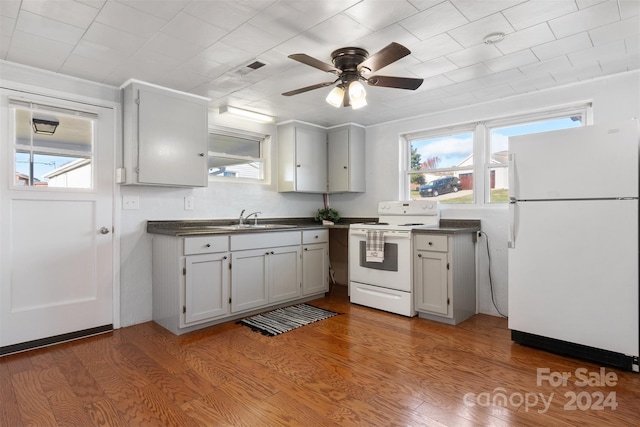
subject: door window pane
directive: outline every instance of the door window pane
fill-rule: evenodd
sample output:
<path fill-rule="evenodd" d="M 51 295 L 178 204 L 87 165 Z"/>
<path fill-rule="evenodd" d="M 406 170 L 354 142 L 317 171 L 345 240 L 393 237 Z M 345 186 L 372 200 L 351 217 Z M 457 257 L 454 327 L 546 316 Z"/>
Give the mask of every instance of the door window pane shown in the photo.
<path fill-rule="evenodd" d="M 490 131 L 490 145 L 489 180 L 490 202 L 495 203 L 508 202 L 508 143 L 509 137 L 528 134 L 578 127 L 583 126 L 583 120 L 582 115 L 575 115 L 573 116 L 556 118 L 526 123 L 512 124 L 514 125 L 492 128 Z"/>
<path fill-rule="evenodd" d="M 448 135 L 431 137 L 427 136 L 409 137 L 411 154 L 411 171 L 409 172 L 411 189 L 411 199 L 428 197 L 443 203 L 474 203 L 473 186 L 473 132 L 464 132 Z"/>
<path fill-rule="evenodd" d="M 14 108 L 15 116 L 15 142 L 14 185 L 44 188 L 92 188 L 92 173 L 94 122 L 91 118 L 77 117 L 58 112 L 51 112 L 41 109 Z M 40 132 L 38 126 L 44 123 L 44 133 Z"/>

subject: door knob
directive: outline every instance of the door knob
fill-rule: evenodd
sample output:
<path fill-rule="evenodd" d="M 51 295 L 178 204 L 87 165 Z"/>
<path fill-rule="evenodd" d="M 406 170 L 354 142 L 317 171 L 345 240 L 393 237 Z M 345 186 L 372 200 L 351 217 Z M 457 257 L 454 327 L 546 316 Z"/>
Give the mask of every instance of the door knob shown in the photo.
<path fill-rule="evenodd" d="M 111 231 L 110 230 L 108 227 L 102 226 L 104 227 L 101 227 L 99 231 L 100 231 L 101 234 L 107 234 Z"/>

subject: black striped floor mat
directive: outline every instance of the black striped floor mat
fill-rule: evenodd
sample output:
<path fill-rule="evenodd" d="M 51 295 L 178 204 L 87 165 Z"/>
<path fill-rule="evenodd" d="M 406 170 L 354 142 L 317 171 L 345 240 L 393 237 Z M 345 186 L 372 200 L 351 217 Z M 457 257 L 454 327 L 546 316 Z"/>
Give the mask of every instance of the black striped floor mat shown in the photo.
<path fill-rule="evenodd" d="M 335 316 L 340 313 L 334 312 L 306 304 L 300 304 L 282 308 L 243 319 L 237 322 L 265 335 L 273 336 L 322 320 Z"/>

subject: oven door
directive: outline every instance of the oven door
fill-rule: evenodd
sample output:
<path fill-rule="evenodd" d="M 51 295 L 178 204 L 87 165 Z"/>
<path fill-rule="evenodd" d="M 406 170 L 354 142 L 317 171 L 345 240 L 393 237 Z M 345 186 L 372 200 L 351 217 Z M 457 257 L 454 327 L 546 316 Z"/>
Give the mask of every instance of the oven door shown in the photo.
<path fill-rule="evenodd" d="M 412 292 L 411 265 L 411 231 L 404 231 L 384 230 L 384 262 L 366 262 L 366 229 L 351 228 L 349 234 L 349 280 L 365 284 L 408 292 Z"/>

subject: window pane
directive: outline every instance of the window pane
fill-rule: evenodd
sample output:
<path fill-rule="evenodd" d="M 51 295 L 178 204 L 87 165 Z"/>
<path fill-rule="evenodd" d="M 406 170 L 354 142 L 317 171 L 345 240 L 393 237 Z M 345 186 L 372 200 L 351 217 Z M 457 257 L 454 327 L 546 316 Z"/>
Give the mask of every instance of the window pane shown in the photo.
<path fill-rule="evenodd" d="M 260 141 L 233 136 L 210 133 L 208 141 L 208 150 L 215 153 L 237 156 L 243 156 L 247 157 L 260 158 Z"/>
<path fill-rule="evenodd" d="M 92 172 L 93 120 L 85 118 L 50 113 L 45 111 L 16 108 L 15 113 L 15 172 L 14 185 L 21 186 L 53 187 L 64 188 L 92 188 Z M 46 133 L 37 133 L 34 127 L 34 119 L 37 126 L 44 120 Z"/>
<path fill-rule="evenodd" d="M 416 172 L 411 173 L 411 198 L 429 197 L 444 203 L 473 203 L 473 132 L 466 132 L 457 134 L 411 140 L 411 170 Z"/>
<path fill-rule="evenodd" d="M 508 202 L 508 141 L 511 136 L 523 135 L 582 126 L 582 117 L 578 114 L 577 116 L 565 117 L 520 124 L 491 129 L 490 134 L 490 153 L 489 176 L 490 202 L 495 203 Z"/>
<path fill-rule="evenodd" d="M 264 162 L 261 155 L 262 149 L 262 140 L 233 135 L 209 133 L 208 146 L 209 153 L 208 162 L 208 170 L 209 176 L 236 178 L 242 178 L 255 179 L 259 180 L 264 179 Z"/>

